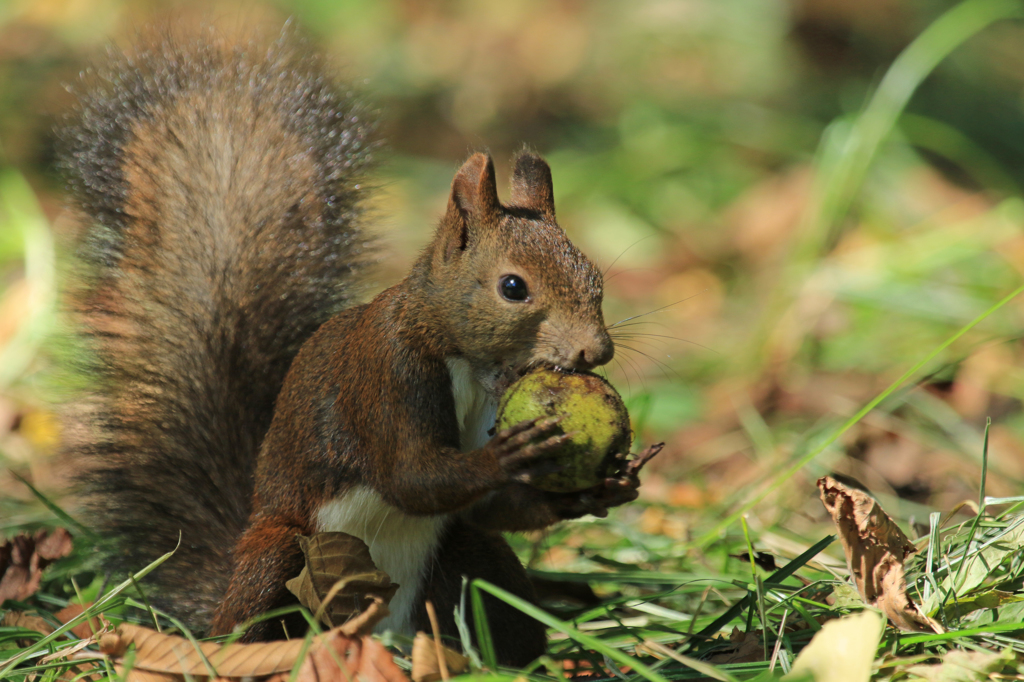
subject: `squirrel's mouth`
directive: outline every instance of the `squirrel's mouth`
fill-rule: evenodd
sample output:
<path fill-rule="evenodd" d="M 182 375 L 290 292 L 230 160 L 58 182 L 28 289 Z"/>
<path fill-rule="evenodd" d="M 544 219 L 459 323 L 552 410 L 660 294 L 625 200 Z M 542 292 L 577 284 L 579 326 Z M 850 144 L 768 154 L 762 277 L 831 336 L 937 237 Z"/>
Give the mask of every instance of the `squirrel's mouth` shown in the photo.
<path fill-rule="evenodd" d="M 494 378 L 492 384 L 495 398 L 500 398 L 513 383 L 542 363 L 538 361 L 531 360 L 521 364 L 507 364 L 503 363 L 496 368 Z"/>
<path fill-rule="evenodd" d="M 571 374 L 577 371 L 570 368 L 561 367 L 544 360 L 532 360 L 517 366 L 511 366 L 499 367 L 492 382 L 492 389 L 496 398 L 500 397 L 515 382 L 527 374 L 537 369 L 542 368 Z"/>

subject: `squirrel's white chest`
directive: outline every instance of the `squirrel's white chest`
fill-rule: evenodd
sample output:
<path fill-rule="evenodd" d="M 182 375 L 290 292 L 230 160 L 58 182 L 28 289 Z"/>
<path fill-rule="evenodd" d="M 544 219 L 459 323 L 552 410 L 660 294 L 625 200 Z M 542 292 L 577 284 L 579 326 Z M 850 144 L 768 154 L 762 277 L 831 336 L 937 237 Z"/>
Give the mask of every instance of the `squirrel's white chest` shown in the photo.
<path fill-rule="evenodd" d="M 415 634 L 412 620 L 415 602 L 446 520 L 446 516 L 411 516 L 386 503 L 377 492 L 366 486 L 359 485 L 321 507 L 317 516 L 318 532 L 343 532 L 360 538 L 368 545 L 371 557 L 378 568 L 386 573 L 399 587 L 389 606 L 390 614 L 374 630 L 380 632 L 390 630 L 411 636 Z"/>
<path fill-rule="evenodd" d="M 319 532 L 344 532 L 362 539 L 368 545 L 371 557 L 378 568 L 388 574 L 400 586 L 389 606 L 390 615 L 374 628 L 378 632 L 390 630 L 411 636 L 415 634 L 412 620 L 417 598 L 430 566 L 441 534 L 447 521 L 447 515 L 427 516 L 411 516 L 386 503 L 375 491 L 366 486 L 355 486 L 343 495 L 326 503 L 317 513 L 317 528 Z M 496 402 L 473 377 L 468 362 L 451 358 L 448 362 L 460 433 L 460 444 L 463 451 L 473 450 L 486 443 L 495 420 Z"/>
<path fill-rule="evenodd" d="M 452 381 L 452 389 L 455 402 L 456 418 L 460 431 L 460 444 L 462 451 L 468 452 L 484 446 L 490 439 L 490 430 L 494 427 L 497 409 L 497 402 L 476 379 L 468 362 L 460 358 L 448 358 L 447 363 Z"/>

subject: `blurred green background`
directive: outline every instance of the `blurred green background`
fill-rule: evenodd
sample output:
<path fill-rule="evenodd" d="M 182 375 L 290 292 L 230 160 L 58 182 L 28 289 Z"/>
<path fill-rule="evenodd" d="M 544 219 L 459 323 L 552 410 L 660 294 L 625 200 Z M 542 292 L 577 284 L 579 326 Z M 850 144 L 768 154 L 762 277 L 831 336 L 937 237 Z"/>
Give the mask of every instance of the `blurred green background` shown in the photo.
<path fill-rule="evenodd" d="M 383 115 L 387 147 L 376 181 L 375 224 L 389 254 L 374 278 L 377 289 L 401 278 L 440 216 L 452 174 L 471 150 L 491 150 L 505 197 L 509 156 L 525 143 L 544 154 L 553 168 L 559 222 L 607 274 L 606 320 L 629 319 L 608 374 L 629 402 L 640 441 L 666 440 L 669 446 L 646 475 L 643 504 L 625 513 L 646 532 L 683 540 L 711 524 L 809 451 L 813 444 L 962 326 L 1020 284 L 1024 270 L 1024 22 L 997 21 L 975 33 L 1006 3 L 974 2 L 947 29 L 967 39 L 944 60 L 941 45 L 928 54 L 942 63 L 922 80 L 893 78 L 891 91 L 909 101 L 861 128 L 851 127 L 899 54 L 953 3 L 937 0 L 522 0 L 443 2 L 368 0 L 170 3 L 129 0 L 0 0 L 0 465 L 28 475 L 44 490 L 59 491 L 68 472 L 55 447 L 62 436 L 54 407 L 69 387 L 53 370 L 63 346 L 53 341 L 63 327 L 52 253 L 61 251 L 61 181 L 53 172 L 53 125 L 71 101 L 65 86 L 110 44 L 127 45 L 139 27 L 154 22 L 213 23 L 226 33 L 275 32 L 289 16 L 327 52 L 347 79 L 361 83 Z M 825 519 L 812 480 L 832 469 L 855 477 L 877 493 L 892 514 L 924 522 L 929 509 L 947 510 L 977 493 L 984 419 L 993 417 L 989 495 L 1019 495 L 1024 477 L 1024 428 L 1020 298 L 950 346 L 900 391 L 756 507 L 750 523 L 778 531 L 761 539 L 779 551 Z M 0 514 L 27 524 L 44 514 L 13 478 L 0 473 Z"/>

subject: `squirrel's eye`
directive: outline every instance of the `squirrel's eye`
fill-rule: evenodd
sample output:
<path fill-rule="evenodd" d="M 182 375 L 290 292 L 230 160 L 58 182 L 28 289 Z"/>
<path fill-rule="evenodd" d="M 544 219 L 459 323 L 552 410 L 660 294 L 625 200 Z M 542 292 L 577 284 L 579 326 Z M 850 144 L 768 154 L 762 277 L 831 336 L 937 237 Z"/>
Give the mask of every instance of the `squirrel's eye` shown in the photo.
<path fill-rule="evenodd" d="M 499 292 L 503 298 L 509 301 L 516 302 L 527 301 L 529 294 L 526 283 L 521 277 L 514 275 L 505 275 L 500 278 L 498 285 Z"/>

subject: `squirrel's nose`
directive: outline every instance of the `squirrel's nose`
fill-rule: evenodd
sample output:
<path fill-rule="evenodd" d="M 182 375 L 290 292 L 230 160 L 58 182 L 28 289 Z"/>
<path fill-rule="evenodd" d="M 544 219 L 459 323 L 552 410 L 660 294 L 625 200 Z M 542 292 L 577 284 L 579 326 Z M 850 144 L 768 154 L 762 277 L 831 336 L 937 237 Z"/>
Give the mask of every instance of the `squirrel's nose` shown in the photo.
<path fill-rule="evenodd" d="M 612 358 L 614 354 L 614 345 L 606 332 L 595 338 L 590 343 L 586 344 L 579 349 L 575 360 L 575 369 L 588 370 L 608 363 Z"/>

